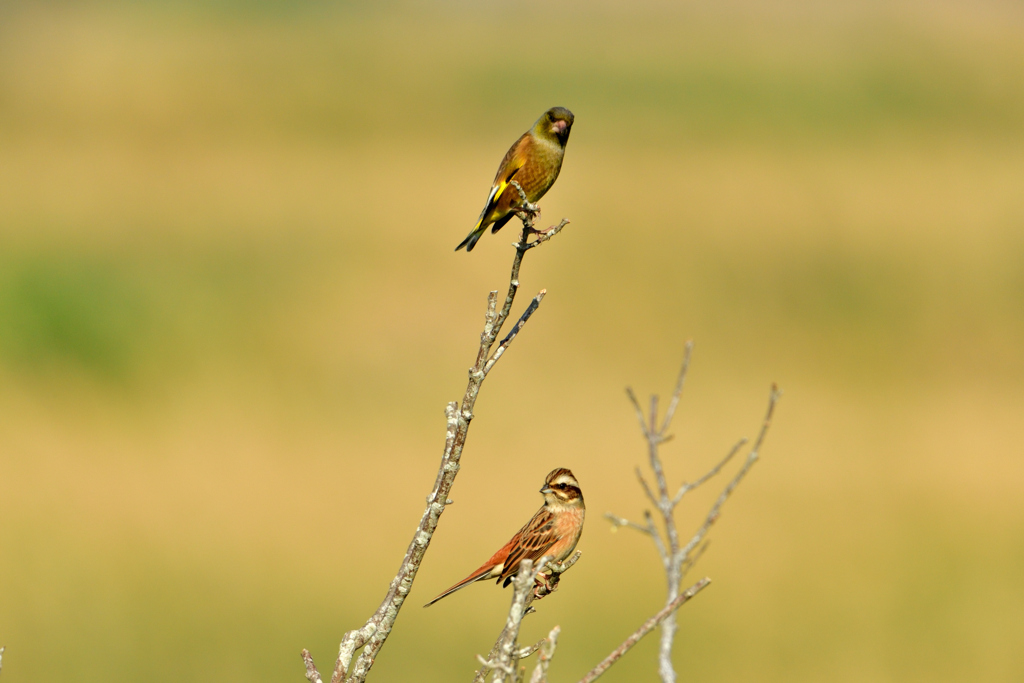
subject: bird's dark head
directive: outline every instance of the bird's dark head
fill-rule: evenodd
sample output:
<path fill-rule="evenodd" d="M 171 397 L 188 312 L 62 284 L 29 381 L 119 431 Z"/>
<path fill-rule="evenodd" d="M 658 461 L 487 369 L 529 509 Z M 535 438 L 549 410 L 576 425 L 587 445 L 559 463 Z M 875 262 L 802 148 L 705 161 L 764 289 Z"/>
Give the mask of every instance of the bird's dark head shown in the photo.
<path fill-rule="evenodd" d="M 536 125 L 536 130 L 543 135 L 551 137 L 555 139 L 563 146 L 566 144 L 574 119 L 573 113 L 564 107 L 553 107 L 544 113 L 538 121 Z"/>
<path fill-rule="evenodd" d="M 577 506 L 583 504 L 582 492 L 576 479 L 570 470 L 565 468 L 557 468 L 547 475 L 544 485 L 540 491 L 545 497 L 546 505 L 569 506 Z"/>

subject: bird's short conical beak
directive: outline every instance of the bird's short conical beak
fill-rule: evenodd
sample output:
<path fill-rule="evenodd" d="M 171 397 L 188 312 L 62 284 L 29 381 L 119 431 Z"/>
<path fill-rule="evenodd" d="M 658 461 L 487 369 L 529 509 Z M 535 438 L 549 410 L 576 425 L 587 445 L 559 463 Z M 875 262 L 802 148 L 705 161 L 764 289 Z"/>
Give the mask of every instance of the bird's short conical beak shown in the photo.
<path fill-rule="evenodd" d="M 552 492 L 552 490 L 549 486 L 545 485 L 540 491 L 543 495 L 544 494 Z"/>
<path fill-rule="evenodd" d="M 567 128 L 567 122 L 560 120 L 555 122 L 554 126 L 559 134 L 563 134 Z"/>

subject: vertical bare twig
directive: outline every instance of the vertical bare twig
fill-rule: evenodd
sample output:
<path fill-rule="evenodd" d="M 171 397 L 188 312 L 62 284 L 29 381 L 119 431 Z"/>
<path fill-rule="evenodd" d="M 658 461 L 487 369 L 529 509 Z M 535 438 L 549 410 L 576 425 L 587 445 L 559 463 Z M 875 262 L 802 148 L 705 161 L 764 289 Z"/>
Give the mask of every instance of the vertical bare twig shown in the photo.
<path fill-rule="evenodd" d="M 548 637 L 539 643 L 538 652 L 538 660 L 533 671 L 530 679 L 530 683 L 547 683 L 547 671 L 557 645 L 557 639 L 560 633 L 560 626 L 555 626 L 550 631 Z"/>
<path fill-rule="evenodd" d="M 304 649 L 300 652 L 306 668 L 306 678 L 311 683 L 322 683 L 322 679 L 308 650 Z"/>
<path fill-rule="evenodd" d="M 514 680 L 518 661 L 513 655 L 522 619 L 533 600 L 533 588 L 538 574 L 550 559 L 547 555 L 538 561 L 535 569 L 532 560 L 524 559 L 514 582 L 513 598 L 505 626 L 487 659 L 477 656 L 482 665 L 476 676 L 476 680 L 485 680 L 488 671 L 493 670 L 493 683 L 502 683 L 509 679 Z"/>
<path fill-rule="evenodd" d="M 444 509 L 451 502 L 448 497 L 460 467 L 460 461 L 477 397 L 484 380 L 540 304 L 546 292 L 542 290 L 531 302 L 509 334 L 494 348 L 502 329 L 510 314 L 519 285 L 519 272 L 525 252 L 555 236 L 569 221 L 565 220 L 545 231 L 536 231 L 532 225 L 538 209 L 525 202 L 525 194 L 519 189 L 525 204 L 517 213 L 524 225 L 514 256 L 507 293 L 503 305 L 498 310 L 498 291 L 490 292 L 480 343 L 461 404 L 449 403 L 446 409 L 447 430 L 445 447 L 433 488 L 427 498 L 427 505 L 397 573 L 392 580 L 382 603 L 362 627 L 346 632 L 342 639 L 330 683 L 362 683 L 389 635 L 411 587 Z M 313 683 L 322 681 L 310 655 L 306 651 L 303 655 L 307 678 Z M 536 235 L 535 241 L 529 241 L 530 235 Z"/>
<path fill-rule="evenodd" d="M 659 450 L 659 446 L 672 438 L 669 430 L 678 406 L 691 360 L 693 343 L 688 341 L 685 347 L 684 358 L 669 405 L 659 428 L 658 421 L 658 396 L 651 396 L 649 416 L 645 415 L 633 391 L 627 387 L 627 394 L 636 414 L 643 436 L 647 442 L 649 465 L 654 476 L 656 490 L 651 489 L 638 467 L 637 476 L 645 495 L 660 514 L 664 535 L 657 529 L 650 511 L 644 511 L 646 524 L 641 525 L 611 513 L 605 514 L 614 527 L 628 527 L 649 535 L 655 544 L 665 570 L 667 586 L 666 608 L 679 598 L 682 581 L 687 571 L 696 563 L 706 546 L 701 544 L 710 528 L 718 518 L 723 505 L 757 460 L 780 393 L 774 384 L 771 389 L 767 414 L 756 441 L 740 469 L 718 497 L 701 526 L 685 545 L 681 545 L 674 514 L 675 509 L 685 495 L 719 474 L 746 443 L 745 439 L 739 441 L 717 465 L 692 483 L 684 482 L 673 496 L 669 495 Z M 677 628 L 674 610 L 667 611 L 661 622 L 662 631 L 659 652 L 659 675 L 664 683 L 675 683 L 676 676 L 672 663 L 672 649 Z"/>

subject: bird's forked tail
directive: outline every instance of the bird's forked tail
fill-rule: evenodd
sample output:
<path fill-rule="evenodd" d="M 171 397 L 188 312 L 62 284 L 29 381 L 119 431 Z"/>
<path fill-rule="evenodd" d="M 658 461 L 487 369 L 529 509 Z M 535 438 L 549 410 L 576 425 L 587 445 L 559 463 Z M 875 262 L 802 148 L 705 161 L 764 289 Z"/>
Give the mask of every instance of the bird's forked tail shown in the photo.
<path fill-rule="evenodd" d="M 471 233 L 456 247 L 455 252 L 465 247 L 467 252 L 472 251 L 477 242 L 486 230 L 486 227 L 481 219 Z"/>

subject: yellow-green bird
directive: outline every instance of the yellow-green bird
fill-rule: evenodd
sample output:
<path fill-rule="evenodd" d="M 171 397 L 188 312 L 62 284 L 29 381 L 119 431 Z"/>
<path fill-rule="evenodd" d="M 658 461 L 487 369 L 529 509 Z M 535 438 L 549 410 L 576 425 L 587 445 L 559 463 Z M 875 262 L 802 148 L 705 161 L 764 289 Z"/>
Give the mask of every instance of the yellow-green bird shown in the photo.
<path fill-rule="evenodd" d="M 559 175 L 566 145 L 574 119 L 572 112 L 563 107 L 553 107 L 544 113 L 530 130 L 523 134 L 512 146 L 503 158 L 495 178 L 485 206 L 473 231 L 456 247 L 456 251 L 465 247 L 467 251 L 471 251 L 488 226 L 493 224 L 492 233 L 498 232 L 515 214 L 515 208 L 521 204 L 521 197 L 517 189 L 509 183 L 514 180 L 521 186 L 530 203 L 535 203 L 549 190 Z"/>

